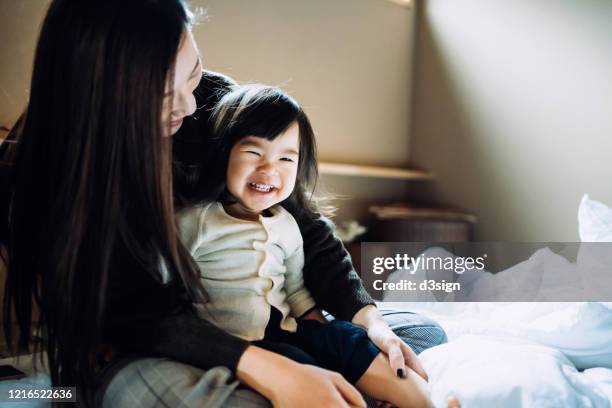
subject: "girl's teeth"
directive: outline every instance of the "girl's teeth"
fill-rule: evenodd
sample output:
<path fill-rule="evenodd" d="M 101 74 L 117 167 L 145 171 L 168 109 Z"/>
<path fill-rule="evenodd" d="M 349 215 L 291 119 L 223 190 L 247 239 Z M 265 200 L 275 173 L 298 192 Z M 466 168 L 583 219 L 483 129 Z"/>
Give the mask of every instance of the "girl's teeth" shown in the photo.
<path fill-rule="evenodd" d="M 265 184 L 255 183 L 250 183 L 250 184 L 255 190 L 263 192 L 269 192 L 273 187 L 273 186 Z"/>

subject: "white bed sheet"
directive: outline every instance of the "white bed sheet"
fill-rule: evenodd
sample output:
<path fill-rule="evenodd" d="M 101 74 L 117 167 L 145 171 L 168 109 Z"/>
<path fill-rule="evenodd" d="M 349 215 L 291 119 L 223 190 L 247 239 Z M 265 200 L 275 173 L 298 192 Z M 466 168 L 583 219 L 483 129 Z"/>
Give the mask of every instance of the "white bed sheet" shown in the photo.
<path fill-rule="evenodd" d="M 464 408 L 496 407 L 505 408 L 534 407 L 583 407 L 612 408 L 612 368 L 597 367 L 597 362 L 607 366 L 612 356 L 598 356 L 606 340 L 612 345 L 612 304 L 564 303 L 445 303 L 429 302 L 407 303 L 386 302 L 384 306 L 418 312 L 436 320 L 447 332 L 449 343 L 424 351 L 420 356 L 430 378 L 431 394 L 436 407 L 442 407 L 450 394 L 459 397 Z M 598 322 L 593 319 L 605 319 L 608 315 L 611 321 Z M 581 372 L 572 360 L 583 366 Z"/>

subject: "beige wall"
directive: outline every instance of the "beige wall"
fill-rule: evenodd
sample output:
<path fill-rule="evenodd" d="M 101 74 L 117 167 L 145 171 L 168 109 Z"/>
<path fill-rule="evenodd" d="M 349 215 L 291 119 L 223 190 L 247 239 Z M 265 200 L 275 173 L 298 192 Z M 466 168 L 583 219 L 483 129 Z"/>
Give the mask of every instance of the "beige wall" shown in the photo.
<path fill-rule="evenodd" d="M 612 32 L 612 2 L 605 0 L 566 1 L 560 0 L 460 0 L 426 0 L 421 3 L 417 39 L 411 161 L 434 171 L 438 177 L 434 195 L 440 202 L 454 204 L 473 211 L 481 218 L 477 236 L 482 240 L 569 241 L 578 240 L 576 214 L 581 194 L 585 193 L 612 206 Z"/>
<path fill-rule="evenodd" d="M 413 41 L 415 9 L 380 0 L 199 0 L 191 3 L 206 8 L 208 18 L 194 29 L 207 68 L 226 73 L 243 82 L 257 81 L 284 87 L 304 106 L 318 135 L 320 159 L 351 163 L 407 166 L 409 160 Z M 327 190 L 345 198 L 334 203 L 340 208 L 337 219 L 366 218 L 369 204 L 404 199 L 410 186 L 405 182 L 325 176 L 321 181 Z"/>
<path fill-rule="evenodd" d="M 240 81 L 258 81 L 285 87 L 305 107 L 319 136 L 318 140 L 322 159 L 356 163 L 406 165 L 409 158 L 410 105 L 412 64 L 413 10 L 387 1 L 371 0 L 197 0 L 191 4 L 206 7 L 208 19 L 193 30 L 203 53 L 205 67 L 229 74 Z"/>
<path fill-rule="evenodd" d="M 207 17 L 193 30 L 202 52 L 205 67 L 229 74 L 240 81 L 255 81 L 283 86 L 304 106 L 312 121 L 318 136 L 320 156 L 323 160 L 356 163 L 391 165 L 408 165 L 409 156 L 414 9 L 383 0 L 195 0 L 190 2 L 193 8 L 205 8 Z M 0 62 L 0 124 L 11 125 L 25 105 L 35 44 L 39 25 L 49 0 L 0 0 Z M 339 218 L 363 216 L 369 203 L 403 198 L 408 185 L 402 182 L 371 180 L 353 180 L 342 177 L 326 177 L 322 182 L 333 192 L 350 196 L 350 200 L 338 203 L 343 207 Z"/>
<path fill-rule="evenodd" d="M 50 0 L 0 0 L 0 125 L 11 127 L 23 109 L 28 96 L 33 59 L 39 28 Z M 0 137 L 5 134 L 0 133 Z"/>
<path fill-rule="evenodd" d="M 612 205 L 612 186 L 607 177 L 612 173 L 612 163 L 608 158 L 612 151 L 612 57 L 612 3 L 605 0 L 574 1 L 424 0 L 420 4 L 411 124 L 410 116 L 412 25 L 415 10 L 380 0 L 199 0 L 191 3 L 207 8 L 209 18 L 195 29 L 206 67 L 226 72 L 242 81 L 256 80 L 285 86 L 305 106 L 317 128 L 322 159 L 348 162 L 399 165 L 409 162 L 434 171 L 438 177 L 432 193 L 438 202 L 462 207 L 479 215 L 478 238 L 492 240 L 577 240 L 576 210 L 581 194 L 587 191 L 594 198 Z M 11 125 L 25 104 L 38 26 L 48 0 L 0 0 L 0 125 Z M 341 218 L 363 215 L 368 203 L 404 197 L 412 186 L 405 183 L 328 177 L 324 181 L 329 190 L 355 197 L 342 203 Z"/>

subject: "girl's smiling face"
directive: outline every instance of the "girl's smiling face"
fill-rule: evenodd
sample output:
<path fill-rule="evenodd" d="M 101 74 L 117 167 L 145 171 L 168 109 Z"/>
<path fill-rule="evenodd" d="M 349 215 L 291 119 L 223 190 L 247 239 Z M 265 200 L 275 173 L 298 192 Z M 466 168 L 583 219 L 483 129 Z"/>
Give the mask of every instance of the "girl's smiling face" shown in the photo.
<path fill-rule="evenodd" d="M 236 143 L 232 148 L 230 152 L 226 177 L 228 191 L 236 199 L 236 203 L 230 204 L 226 208 L 231 215 L 244 219 L 258 219 L 261 212 L 286 199 L 292 192 L 295 185 L 298 167 L 299 153 L 299 125 L 294 121 L 287 129 L 273 140 L 252 136 L 245 137 Z"/>

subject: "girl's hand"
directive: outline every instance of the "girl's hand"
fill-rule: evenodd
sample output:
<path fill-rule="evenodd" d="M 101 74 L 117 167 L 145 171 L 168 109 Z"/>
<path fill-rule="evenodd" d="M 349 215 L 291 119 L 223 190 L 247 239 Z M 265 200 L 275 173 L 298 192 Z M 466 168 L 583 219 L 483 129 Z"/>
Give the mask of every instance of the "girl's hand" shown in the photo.
<path fill-rule="evenodd" d="M 238 364 L 236 371 L 237 378 L 245 383 L 270 400 L 275 408 L 307 408 L 318 407 L 345 408 L 354 407 L 365 408 L 366 404 L 359 392 L 339 374 L 317 367 L 297 363 L 280 355 L 255 346 L 249 346 L 243 354 Z"/>
<path fill-rule="evenodd" d="M 401 378 L 407 376 L 406 365 L 427 381 L 428 377 L 422 365 L 414 351 L 393 332 L 385 321 L 376 307 L 372 305 L 367 305 L 356 313 L 352 322 L 365 328 L 371 341 L 386 354 L 389 360 L 392 370 Z"/>

